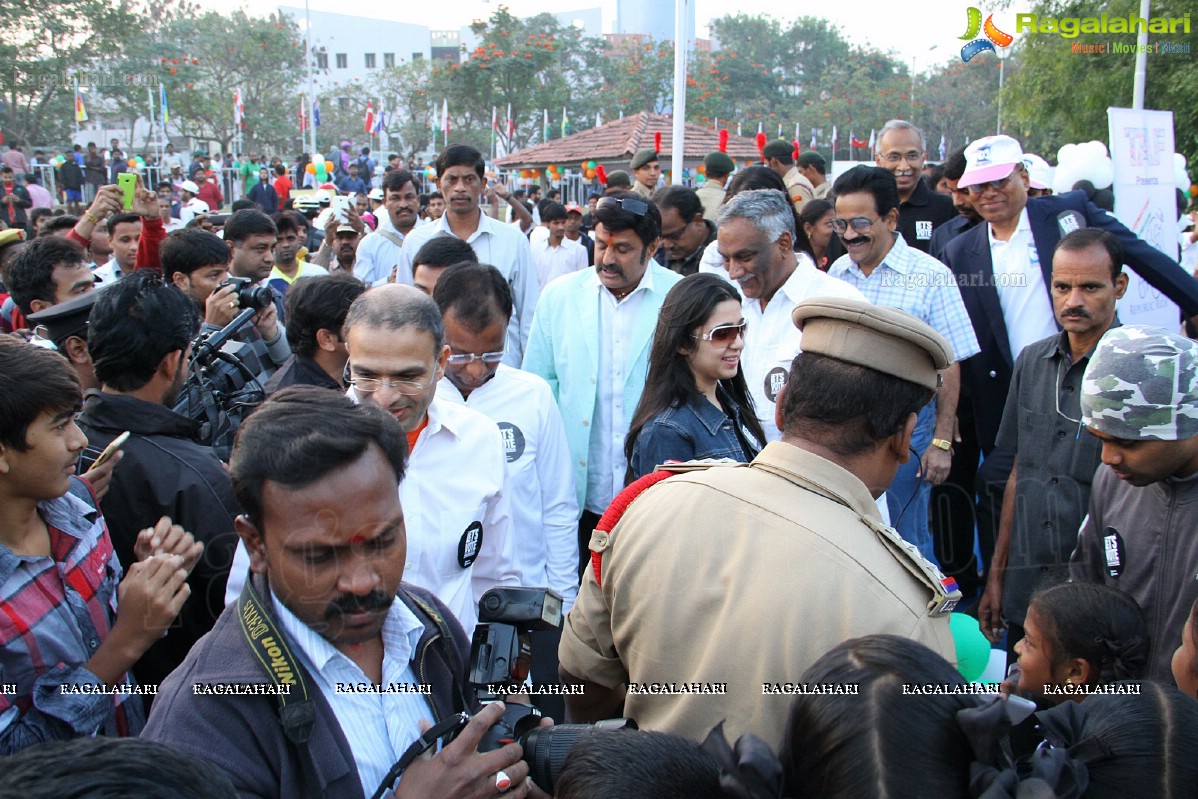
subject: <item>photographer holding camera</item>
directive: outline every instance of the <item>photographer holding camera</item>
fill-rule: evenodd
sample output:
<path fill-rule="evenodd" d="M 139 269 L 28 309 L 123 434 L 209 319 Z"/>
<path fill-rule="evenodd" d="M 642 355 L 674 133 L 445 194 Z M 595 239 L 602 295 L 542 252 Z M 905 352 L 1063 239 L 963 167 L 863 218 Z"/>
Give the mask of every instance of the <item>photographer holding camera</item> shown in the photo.
<path fill-rule="evenodd" d="M 428 592 L 403 581 L 408 541 L 397 486 L 405 471 L 407 446 L 402 426 L 384 410 L 317 387 L 294 386 L 275 394 L 242 425 L 230 465 L 233 483 L 243 514 L 236 519 L 237 529 L 250 552 L 253 573 L 238 599 L 161 687 L 144 736 L 209 759 L 231 776 L 241 796 L 370 798 L 390 786 L 392 767 L 429 726 L 478 709 L 466 682 L 468 639 L 448 608 Z M 444 797 L 545 796 L 524 779 L 530 772 L 517 743 L 479 754 L 477 744 L 505 711 L 501 702 L 484 707 L 441 751 L 411 760 L 395 785 L 396 797 Z M 284 685 L 288 693 L 213 691 L 210 687 Z"/>
<path fill-rule="evenodd" d="M 229 476 L 212 449 L 193 440 L 199 423 L 172 410 L 186 377 L 196 318 L 189 300 L 149 270 L 138 270 L 99 294 L 89 317 L 88 348 L 100 390 L 88 392 L 78 421 L 90 442 L 82 457 L 84 469 L 123 431 L 132 432 L 101 505 L 117 556 L 126 570 L 137 560 L 135 546 L 139 532 L 167 515 L 204 544 L 204 553 L 188 579 L 191 592 L 178 621 L 134 666 L 134 673 L 142 683 L 157 684 L 179 664 L 195 642 L 211 628 L 223 606 L 222 597 L 236 541 L 233 522 L 237 509 Z"/>

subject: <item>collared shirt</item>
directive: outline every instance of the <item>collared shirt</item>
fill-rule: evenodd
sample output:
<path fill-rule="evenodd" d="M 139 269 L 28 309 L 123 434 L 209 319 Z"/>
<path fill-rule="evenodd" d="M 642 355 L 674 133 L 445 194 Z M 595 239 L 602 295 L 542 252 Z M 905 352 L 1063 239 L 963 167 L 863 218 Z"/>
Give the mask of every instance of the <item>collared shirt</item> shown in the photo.
<path fill-rule="evenodd" d="M 584 509 L 601 514 L 624 487 L 627 463 L 624 453 L 624 443 L 635 408 L 624 406 L 624 388 L 628 367 L 628 348 L 647 294 L 653 287 L 653 269 L 647 268 L 640 282 L 628 296 L 619 300 L 596 277 L 595 288 L 599 310 L 599 324 L 598 341 L 607 345 L 598 347 L 598 377 L 595 413 L 589 441 L 587 481 Z"/>
<path fill-rule="evenodd" d="M 353 688 L 368 688 L 371 682 L 358 665 L 326 639 L 294 615 L 271 591 L 275 617 L 283 631 L 296 646 L 305 666 L 331 708 L 353 754 L 364 795 L 371 796 L 403 752 L 422 734 L 420 720 L 433 720 L 431 706 L 417 693 L 399 691 L 392 693 L 355 692 Z M 417 686 L 419 681 L 410 661 L 424 631 L 423 623 L 397 598 L 392 604 L 380 632 L 383 644 L 382 686 Z"/>
<path fill-rule="evenodd" d="M 534 311 L 540 292 L 536 271 L 532 263 L 529 241 L 519 230 L 494 219 L 480 211 L 478 227 L 465 240 L 474 249 L 480 263 L 495 266 L 507 280 L 512 290 L 513 310 L 506 337 L 504 363 L 519 368 L 527 342 Z M 409 235 L 400 251 L 397 282 L 411 284 L 413 280 L 413 259 L 422 245 L 437 235 L 454 235 L 449 226 L 449 212 L 436 221 L 413 230 Z"/>
<path fill-rule="evenodd" d="M 865 300 L 864 295 L 855 287 L 819 271 L 805 253 L 796 253 L 796 268 L 763 310 L 759 299 L 745 298 L 742 304 L 742 314 L 748 324 L 741 363 L 756 412 L 769 442 L 782 437 L 775 421 L 775 403 L 779 390 L 785 385 L 793 359 L 800 351 L 801 332 L 794 326 L 790 312 L 804 299 L 821 296 Z"/>
<path fill-rule="evenodd" d="M 1025 346 L 1054 334 L 1057 330 L 1053 308 L 1045 287 L 1038 253 L 1033 237 L 1026 206 L 1021 212 L 1016 230 L 1007 242 L 995 238 L 992 224 L 987 223 L 987 227 L 995 284 L 1008 335 L 1011 357 L 1015 359 Z"/>
<path fill-rule="evenodd" d="M 796 166 L 792 166 L 783 178 L 784 183 L 792 202 L 797 210 L 801 211 L 805 204 L 814 197 L 814 188 L 809 180 L 799 172 Z"/>
<path fill-rule="evenodd" d="M 702 202 L 704 218 L 709 221 L 714 223 L 719 208 L 726 196 L 726 190 L 725 186 L 715 181 L 708 179 L 703 185 L 696 189 L 696 193 Z"/>
<path fill-rule="evenodd" d="M 538 236 L 536 241 L 530 240 L 531 257 L 537 273 L 539 288 L 543 289 L 551 281 L 566 274 L 584 269 L 588 267 L 587 251 L 581 243 L 564 237 L 558 246 L 551 246 L 549 235 Z"/>
<path fill-rule="evenodd" d="M 1015 454 L 1018 471 L 1010 550 L 1004 578 L 1003 615 L 1009 620 L 1022 625 L 1033 592 L 1043 583 L 1066 580 L 1070 556 L 1077 542 L 1077 533 L 1088 508 L 1093 478 L 1100 463 L 1101 443 L 1080 421 L 1081 380 L 1094 348 L 1076 361 L 1072 359 L 1068 333 L 1063 331 L 1027 346 L 1016 359 L 996 446 Z"/>
<path fill-rule="evenodd" d="M 110 285 L 122 279 L 126 274 L 119 266 L 115 258 L 110 256 L 109 261 L 103 265 L 95 268 L 93 272 L 98 283 L 104 286 Z"/>
<path fill-rule="evenodd" d="M 357 249 L 353 275 L 371 287 L 385 284 L 388 280 L 392 270 L 401 260 L 402 242 L 406 240 L 406 236 L 395 228 L 386 209 L 382 208 L 378 217 L 379 227 L 362 238 Z M 406 280 L 401 280 L 397 278 L 397 282 L 412 284 L 410 268 Z M 314 225 L 319 227 L 319 220 L 315 220 Z M 401 243 L 396 243 L 393 238 Z"/>
<path fill-rule="evenodd" d="M 831 192 L 832 184 L 830 180 L 825 179 L 824 182 L 814 188 L 813 193 L 813 197 L 816 199 L 826 199 Z"/>
<path fill-rule="evenodd" d="M 48 530 L 51 555 L 47 556 L 18 555 L 0 544 L 0 661 L 0 683 L 17 686 L 15 691 L 0 691 L 0 753 L 9 754 L 42 741 L 59 737 L 64 723 L 74 736 L 107 735 L 137 735 L 145 721 L 141 697 L 129 694 L 64 693 L 62 686 L 102 686 L 102 681 L 84 667 L 111 630 L 117 610 L 117 586 L 123 574 L 101 513 L 71 492 L 56 499 L 38 503 L 37 509 Z M 132 684 L 132 677 L 126 674 L 121 683 Z"/>
<path fill-rule="evenodd" d="M 898 231 L 904 238 L 908 246 L 926 253 L 930 251 L 931 239 L 935 229 L 948 222 L 958 215 L 950 197 L 936 192 L 928 186 L 926 179 L 920 177 L 909 200 L 902 202 L 899 209 Z"/>
<path fill-rule="evenodd" d="M 308 261 L 301 260 L 298 264 L 298 268 L 294 276 L 288 276 L 280 270 L 278 266 L 274 266 L 265 283 L 280 294 L 285 296 L 288 290 L 295 281 L 302 277 L 316 277 L 330 274 L 326 268 Z"/>
<path fill-rule="evenodd" d="M 577 593 L 578 582 L 577 573 L 578 555 L 577 522 L 579 514 L 569 449 L 561 416 L 549 385 L 537 375 L 500 364 L 493 378 L 474 390 L 464 400 L 458 388 L 446 378 L 442 378 L 437 389 L 437 399 L 464 405 L 487 416 L 497 424 L 502 435 L 508 467 L 508 482 L 513 524 L 517 567 L 529 585 L 549 585 L 564 597 L 563 612 L 568 612 Z"/>
<path fill-rule="evenodd" d="M 956 361 L 961 361 L 981 351 L 953 273 L 939 261 L 913 247 L 907 245 L 901 235 L 894 233 L 893 246 L 868 277 L 848 254 L 842 256 L 828 269 L 828 274 L 858 288 L 870 302 L 876 305 L 894 307 L 908 312 L 925 322 L 948 340 L 953 349 Z"/>
<path fill-rule="evenodd" d="M 748 462 L 756 455 L 761 444 L 743 424 L 738 407 L 721 382 L 717 387 L 717 396 L 722 404 L 718 406 L 697 391 L 688 396 L 685 404 L 669 406 L 647 421 L 638 433 L 633 449 L 630 466 L 631 476 L 635 479 L 653 471 L 658 466 L 669 460 L 680 461 L 711 459 L 729 459 L 739 462 Z"/>

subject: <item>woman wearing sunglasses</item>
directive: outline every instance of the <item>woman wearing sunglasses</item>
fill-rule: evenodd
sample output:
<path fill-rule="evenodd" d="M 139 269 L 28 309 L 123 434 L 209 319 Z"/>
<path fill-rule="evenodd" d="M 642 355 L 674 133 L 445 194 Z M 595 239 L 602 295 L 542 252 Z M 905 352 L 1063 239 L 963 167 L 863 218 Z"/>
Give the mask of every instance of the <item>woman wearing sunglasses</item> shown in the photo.
<path fill-rule="evenodd" d="M 648 377 L 625 443 L 630 483 L 668 460 L 680 461 L 709 458 L 727 458 L 742 462 L 750 461 L 764 445 L 765 435 L 757 419 L 739 361 L 744 345 L 745 322 L 741 315 L 741 301 L 735 287 L 719 276 L 699 273 L 685 278 L 670 290 L 661 309 L 650 353 Z"/>

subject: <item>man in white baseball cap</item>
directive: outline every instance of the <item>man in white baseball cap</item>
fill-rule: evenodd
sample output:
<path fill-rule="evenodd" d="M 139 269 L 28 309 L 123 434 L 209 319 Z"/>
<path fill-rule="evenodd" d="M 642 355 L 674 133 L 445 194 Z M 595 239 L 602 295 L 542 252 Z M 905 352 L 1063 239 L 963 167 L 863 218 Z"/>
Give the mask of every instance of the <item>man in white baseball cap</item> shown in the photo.
<path fill-rule="evenodd" d="M 1024 165 L 1028 172 L 1029 180 L 1028 197 L 1032 198 L 1053 195 L 1052 185 L 1054 170 L 1042 157 L 1033 153 L 1025 153 L 1022 160 Z"/>
<path fill-rule="evenodd" d="M 207 214 L 211 210 L 207 203 L 197 198 L 200 189 L 193 180 L 184 180 L 180 185 L 180 199 L 181 203 L 180 214 L 180 223 L 185 226 L 198 214 Z"/>

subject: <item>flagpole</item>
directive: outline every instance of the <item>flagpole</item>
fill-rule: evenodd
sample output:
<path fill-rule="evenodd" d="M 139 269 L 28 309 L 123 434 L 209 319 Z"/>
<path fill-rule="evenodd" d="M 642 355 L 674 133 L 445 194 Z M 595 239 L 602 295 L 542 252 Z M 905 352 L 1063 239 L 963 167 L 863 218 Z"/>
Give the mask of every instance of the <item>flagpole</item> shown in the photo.
<path fill-rule="evenodd" d="M 682 185 L 683 175 L 687 89 L 686 81 L 688 46 L 688 31 L 686 25 L 688 5 L 693 0 L 675 0 L 674 51 L 674 93 L 672 108 L 671 179 L 671 185 Z"/>
<path fill-rule="evenodd" d="M 311 27 L 308 0 L 305 0 L 305 20 L 306 52 L 308 95 L 315 104 L 315 94 L 313 86 L 312 66 Z M 311 123 L 308 127 L 310 132 L 310 151 L 314 158 L 317 151 L 315 115 L 313 111 Z"/>
<path fill-rule="evenodd" d="M 79 109 L 80 103 L 80 97 L 78 79 L 77 74 L 74 77 L 74 89 L 75 99 L 73 113 L 75 120 L 75 132 L 77 135 L 80 131 Z"/>

